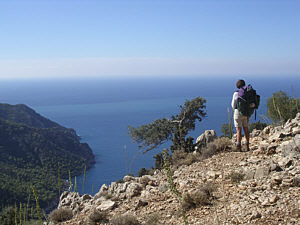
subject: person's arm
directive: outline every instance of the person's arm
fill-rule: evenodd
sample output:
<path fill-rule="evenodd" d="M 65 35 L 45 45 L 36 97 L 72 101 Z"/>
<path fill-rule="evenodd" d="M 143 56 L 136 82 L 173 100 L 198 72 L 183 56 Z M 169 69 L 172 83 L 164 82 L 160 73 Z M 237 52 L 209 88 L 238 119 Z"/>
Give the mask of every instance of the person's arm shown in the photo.
<path fill-rule="evenodd" d="M 238 92 L 234 92 L 232 99 L 232 103 L 231 104 L 233 110 L 236 109 L 237 102 L 238 96 Z"/>

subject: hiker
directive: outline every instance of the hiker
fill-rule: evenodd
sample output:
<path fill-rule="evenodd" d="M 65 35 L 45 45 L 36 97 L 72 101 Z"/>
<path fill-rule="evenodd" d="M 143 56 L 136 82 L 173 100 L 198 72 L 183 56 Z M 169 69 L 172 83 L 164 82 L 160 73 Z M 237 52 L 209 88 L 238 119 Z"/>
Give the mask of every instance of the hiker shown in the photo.
<path fill-rule="evenodd" d="M 242 93 L 245 91 L 246 85 L 244 80 L 238 80 L 236 84 L 236 87 L 240 90 L 234 92 L 231 105 L 232 105 L 232 109 L 234 110 L 234 125 L 236 129 L 237 134 L 236 143 L 236 147 L 238 151 L 241 151 L 242 129 L 243 128 L 244 130 L 246 142 L 247 151 L 249 151 L 249 131 L 248 124 L 250 116 L 251 115 L 244 115 L 240 112 L 242 111 L 238 109 L 238 102 L 242 91 Z"/>

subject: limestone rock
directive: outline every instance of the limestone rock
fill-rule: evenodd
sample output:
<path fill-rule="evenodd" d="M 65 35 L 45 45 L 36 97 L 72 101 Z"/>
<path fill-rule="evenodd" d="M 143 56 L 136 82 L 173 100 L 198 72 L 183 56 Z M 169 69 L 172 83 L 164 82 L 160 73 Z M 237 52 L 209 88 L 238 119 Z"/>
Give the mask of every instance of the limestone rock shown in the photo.
<path fill-rule="evenodd" d="M 69 208 L 73 209 L 76 208 L 80 201 L 80 197 L 79 193 L 75 192 L 63 192 L 63 193 L 60 198 L 60 202 L 59 203 L 58 208 Z"/>
<path fill-rule="evenodd" d="M 127 188 L 126 191 L 126 196 L 130 198 L 131 198 L 140 194 L 142 190 L 143 189 L 141 184 L 137 183 L 130 183 Z"/>
<path fill-rule="evenodd" d="M 247 180 L 254 179 L 255 174 L 255 170 L 253 169 L 247 169 L 249 170 L 244 170 L 245 178 Z"/>
<path fill-rule="evenodd" d="M 270 169 L 269 167 L 260 167 L 256 169 L 254 177 L 256 179 L 264 178 L 262 177 L 268 176 Z"/>
<path fill-rule="evenodd" d="M 299 157 L 300 155 L 300 134 L 297 134 L 293 139 L 287 142 L 283 142 L 280 147 L 282 148 L 283 155 L 287 157 Z"/>
<path fill-rule="evenodd" d="M 199 148 L 204 147 L 210 142 L 211 142 L 217 138 L 216 133 L 214 130 L 205 130 L 204 133 L 199 136 L 196 140 L 196 146 Z"/>
<path fill-rule="evenodd" d="M 169 184 L 167 183 L 162 183 L 161 185 L 160 183 L 158 190 L 159 188 L 159 191 L 163 193 L 169 190 Z"/>
<path fill-rule="evenodd" d="M 96 209 L 100 211 L 104 211 L 113 209 L 117 204 L 115 204 L 117 203 L 111 200 L 105 200 L 107 201 L 103 201 Z"/>
<path fill-rule="evenodd" d="M 123 181 L 126 182 L 134 181 L 137 179 L 135 177 L 131 176 L 124 176 Z"/>
<path fill-rule="evenodd" d="M 292 159 L 288 157 L 283 157 L 285 158 L 281 158 L 281 159 L 278 163 L 278 165 L 282 168 L 286 168 L 291 166 L 293 162 L 293 160 Z"/>

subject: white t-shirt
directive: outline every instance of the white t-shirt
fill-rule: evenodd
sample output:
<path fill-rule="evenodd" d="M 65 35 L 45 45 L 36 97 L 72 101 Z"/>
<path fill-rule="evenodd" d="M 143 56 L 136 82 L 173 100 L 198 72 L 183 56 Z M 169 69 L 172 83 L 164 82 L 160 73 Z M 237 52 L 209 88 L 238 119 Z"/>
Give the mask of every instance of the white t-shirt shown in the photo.
<path fill-rule="evenodd" d="M 235 107 L 237 107 L 238 93 L 239 92 L 234 92 L 232 99 L 232 103 L 231 104 L 232 108 L 236 114 L 237 111 L 238 112 L 237 108 Z"/>

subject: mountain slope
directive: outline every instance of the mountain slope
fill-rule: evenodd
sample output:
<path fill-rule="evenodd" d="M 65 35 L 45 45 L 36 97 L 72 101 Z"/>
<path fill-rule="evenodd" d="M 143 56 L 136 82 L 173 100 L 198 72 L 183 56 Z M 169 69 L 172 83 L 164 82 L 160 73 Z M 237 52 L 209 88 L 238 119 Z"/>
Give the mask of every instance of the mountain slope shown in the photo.
<path fill-rule="evenodd" d="M 29 107 L 23 104 L 21 104 L 13 105 L 0 103 L 0 118 L 18 123 L 23 123 L 31 127 L 40 128 L 44 128 L 61 127 L 60 125 L 42 116 Z"/>
<path fill-rule="evenodd" d="M 74 130 L 65 128 L 39 115 L 35 111 L 24 105 L 18 105 L 14 106 L 6 104 L 0 104 L 0 169 L 1 173 L 0 180 L 0 193 L 1 197 L 0 202 L 1 205 L 10 205 L 16 202 L 26 202 L 31 192 L 30 185 L 34 185 L 40 198 L 40 202 L 43 207 L 48 206 L 53 198 L 58 195 L 58 172 L 62 178 L 68 178 L 68 172 L 70 169 L 72 176 L 82 173 L 85 167 L 90 168 L 94 162 L 94 156 L 92 151 L 86 143 L 80 143 L 80 139 Z"/>
<path fill-rule="evenodd" d="M 156 170 L 154 175 L 147 175 L 140 177 L 125 176 L 122 182 L 113 182 L 109 185 L 103 185 L 98 193 L 94 196 L 85 195 L 81 196 L 77 193 L 71 192 L 64 192 L 60 198 L 59 208 L 72 208 L 75 218 L 58 224 L 64 225 L 85 224 L 105 210 L 110 224 L 125 224 L 128 214 L 133 216 L 140 222 L 135 224 L 159 224 L 163 225 L 202 224 L 212 225 L 221 224 L 249 224 L 258 225 L 299 224 L 300 214 L 300 112 L 296 118 L 288 121 L 282 126 L 275 127 L 269 126 L 261 130 L 255 130 L 251 133 L 250 144 L 250 151 L 236 152 L 234 147 L 230 144 L 223 150 L 218 152 L 211 148 L 206 149 L 215 153 L 212 157 L 201 159 L 201 154 L 198 162 L 190 163 L 177 167 L 173 166 L 171 175 L 165 170 Z M 191 152 L 185 159 L 200 156 Z M 183 221 L 182 213 L 184 209 L 187 223 Z M 115 223 L 113 219 L 120 221 L 120 223 Z M 175 194 L 174 187 L 179 191 Z M 181 200 L 177 195 L 183 196 Z"/>

